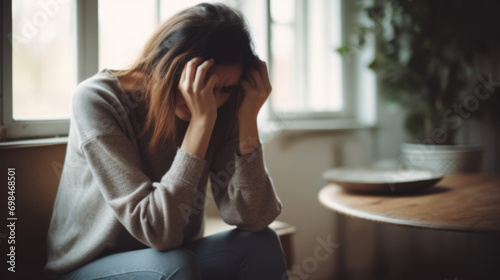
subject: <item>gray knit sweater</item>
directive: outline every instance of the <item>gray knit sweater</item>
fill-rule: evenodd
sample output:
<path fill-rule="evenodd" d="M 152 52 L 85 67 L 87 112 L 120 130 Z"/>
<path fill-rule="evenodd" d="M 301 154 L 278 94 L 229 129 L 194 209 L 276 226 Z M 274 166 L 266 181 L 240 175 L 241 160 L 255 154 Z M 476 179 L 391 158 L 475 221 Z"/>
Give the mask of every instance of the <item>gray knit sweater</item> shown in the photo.
<path fill-rule="evenodd" d="M 204 205 L 207 182 L 211 185 L 214 198 L 222 218 L 227 223 L 248 231 L 258 231 L 269 225 L 281 213 L 281 203 L 264 166 L 261 148 L 255 152 L 242 156 L 238 154 L 239 139 L 236 128 L 230 141 L 217 151 L 211 144 L 204 159 L 179 149 L 189 122 L 177 120 L 177 136 L 175 140 L 160 147 L 153 157 L 147 153 L 149 137 L 136 139 L 142 124 L 139 102 L 125 93 L 117 79 L 107 69 L 78 85 L 72 100 L 72 115 L 66 156 L 48 234 L 48 259 L 45 269 L 47 275 L 54 277 L 73 270 L 97 258 L 114 253 L 150 247 L 160 250 L 168 250 L 200 237 L 203 232 Z"/>

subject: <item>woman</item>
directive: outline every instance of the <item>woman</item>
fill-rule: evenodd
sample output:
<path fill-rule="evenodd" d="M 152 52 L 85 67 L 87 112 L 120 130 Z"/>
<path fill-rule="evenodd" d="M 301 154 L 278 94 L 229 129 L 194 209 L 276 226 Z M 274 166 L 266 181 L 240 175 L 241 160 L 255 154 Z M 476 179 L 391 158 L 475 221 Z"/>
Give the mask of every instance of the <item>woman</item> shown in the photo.
<path fill-rule="evenodd" d="M 267 227 L 281 212 L 281 205 L 263 163 L 256 122 L 257 114 L 271 91 L 266 65 L 254 55 L 243 18 L 239 13 L 222 4 L 201 4 L 178 13 L 158 28 L 131 69 L 116 71 L 104 70 L 78 86 L 72 101 L 72 117 L 66 157 L 48 235 L 48 261 L 44 271 L 54 279 L 282 279 L 287 277 L 282 250 L 276 233 Z M 222 218 L 237 229 L 203 238 L 203 220 L 207 181 L 211 183 L 212 192 Z"/>

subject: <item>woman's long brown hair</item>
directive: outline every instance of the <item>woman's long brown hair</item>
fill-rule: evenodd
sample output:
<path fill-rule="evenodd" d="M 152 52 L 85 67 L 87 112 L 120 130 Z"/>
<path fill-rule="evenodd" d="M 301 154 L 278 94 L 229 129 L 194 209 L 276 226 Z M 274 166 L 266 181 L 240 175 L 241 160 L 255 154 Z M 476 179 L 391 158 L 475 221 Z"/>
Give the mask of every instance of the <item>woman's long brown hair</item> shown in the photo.
<path fill-rule="evenodd" d="M 235 10 L 223 4 L 214 4 L 202 3 L 182 11 L 176 14 L 159 26 L 147 43 L 138 59 L 134 62 L 130 68 L 113 72 L 116 77 L 129 81 L 134 89 L 135 94 L 142 94 L 146 114 L 145 121 L 140 137 L 150 134 L 149 153 L 155 153 L 159 145 L 175 138 L 175 111 L 176 95 L 181 74 L 185 64 L 194 57 L 213 58 L 216 64 L 239 64 L 245 69 L 253 67 L 256 60 L 256 56 L 253 51 L 249 34 L 243 16 Z M 227 138 L 237 119 L 236 114 L 241 98 L 241 92 L 232 94 L 226 103 L 219 108 L 217 119 L 213 133 L 218 143 Z"/>

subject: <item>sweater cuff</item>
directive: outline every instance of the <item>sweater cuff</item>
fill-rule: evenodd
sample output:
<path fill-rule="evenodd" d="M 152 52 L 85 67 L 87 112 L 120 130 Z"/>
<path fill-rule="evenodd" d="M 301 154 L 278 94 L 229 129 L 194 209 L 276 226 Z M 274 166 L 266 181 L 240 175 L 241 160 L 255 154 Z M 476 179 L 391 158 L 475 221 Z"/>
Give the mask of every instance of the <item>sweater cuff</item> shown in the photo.
<path fill-rule="evenodd" d="M 203 172 L 205 165 L 205 160 L 196 155 L 185 151 L 181 149 L 177 149 L 177 152 L 170 169 L 162 179 L 162 181 L 171 181 L 177 182 L 183 185 L 192 186 L 197 186 Z"/>
<path fill-rule="evenodd" d="M 264 166 L 262 147 L 261 146 L 249 154 L 243 155 L 239 155 L 237 152 L 235 156 L 236 161 L 235 164 L 235 172 L 233 180 L 235 180 L 235 183 L 243 185 L 254 185 L 259 179 L 265 175 L 267 176 L 267 172 Z"/>

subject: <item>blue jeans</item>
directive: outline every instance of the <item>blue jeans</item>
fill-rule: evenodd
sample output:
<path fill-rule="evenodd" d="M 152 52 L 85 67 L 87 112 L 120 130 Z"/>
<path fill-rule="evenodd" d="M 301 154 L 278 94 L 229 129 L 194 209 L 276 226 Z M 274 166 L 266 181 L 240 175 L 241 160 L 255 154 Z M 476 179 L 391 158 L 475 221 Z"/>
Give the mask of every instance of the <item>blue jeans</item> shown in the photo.
<path fill-rule="evenodd" d="M 97 259 L 56 279 L 62 280 L 71 279 L 156 279 L 160 280 L 169 279 L 213 279 L 222 280 L 226 279 L 275 280 L 288 279 L 284 256 L 278 236 L 274 230 L 267 228 L 259 232 L 250 232 L 237 229 L 223 232 L 200 239 L 175 249 L 165 251 L 161 251 L 151 248 L 114 254 Z"/>

